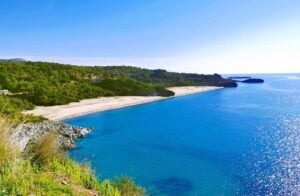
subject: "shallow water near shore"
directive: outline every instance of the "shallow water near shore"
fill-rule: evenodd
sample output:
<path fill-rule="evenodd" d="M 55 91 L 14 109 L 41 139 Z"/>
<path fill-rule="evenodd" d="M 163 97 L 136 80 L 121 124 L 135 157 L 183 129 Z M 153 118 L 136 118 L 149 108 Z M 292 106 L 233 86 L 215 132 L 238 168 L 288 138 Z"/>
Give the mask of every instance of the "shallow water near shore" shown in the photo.
<path fill-rule="evenodd" d="M 95 170 L 100 179 L 124 175 L 130 176 L 139 184 L 145 187 L 150 195 L 259 195 L 272 194 L 279 195 L 294 194 L 300 194 L 300 74 L 283 74 L 281 75 L 261 75 L 257 77 L 265 79 L 265 84 L 239 84 L 239 88 L 229 88 L 174 98 L 126 108 L 91 114 L 64 121 L 70 124 L 86 127 L 93 127 L 94 131 L 85 138 L 77 141 L 77 147 L 69 152 L 71 157 L 80 162 L 88 161 Z"/>

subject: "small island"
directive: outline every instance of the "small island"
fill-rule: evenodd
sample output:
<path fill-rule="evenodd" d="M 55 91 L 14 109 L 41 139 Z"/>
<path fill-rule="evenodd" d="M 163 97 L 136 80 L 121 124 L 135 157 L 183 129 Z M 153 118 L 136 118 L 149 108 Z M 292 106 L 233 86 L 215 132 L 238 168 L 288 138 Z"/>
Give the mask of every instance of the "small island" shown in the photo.
<path fill-rule="evenodd" d="M 250 76 L 231 76 L 233 77 L 228 77 L 228 79 L 234 81 L 234 82 L 249 83 L 264 83 L 264 80 L 263 79 L 248 77 Z"/>

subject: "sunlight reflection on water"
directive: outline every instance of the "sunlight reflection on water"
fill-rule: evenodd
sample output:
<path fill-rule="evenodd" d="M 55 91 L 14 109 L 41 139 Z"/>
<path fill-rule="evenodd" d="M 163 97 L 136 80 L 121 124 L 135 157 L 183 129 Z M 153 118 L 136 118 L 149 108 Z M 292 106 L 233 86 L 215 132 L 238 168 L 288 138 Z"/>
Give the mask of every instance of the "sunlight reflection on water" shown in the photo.
<path fill-rule="evenodd" d="M 137 182 L 144 186 L 155 195 L 173 195 L 177 193 L 181 195 L 300 195 L 300 80 L 292 79 L 282 75 L 269 76 L 264 76 L 266 83 L 258 85 L 242 84 L 237 88 L 224 89 L 217 91 L 194 95 L 107 112 L 94 114 L 69 120 L 68 122 L 79 126 L 96 127 L 91 135 L 77 143 L 80 148 L 70 151 L 71 156 L 79 161 L 89 160 L 99 176 L 111 178 L 117 175 L 124 174 L 134 177 Z"/>
<path fill-rule="evenodd" d="M 276 122 L 273 123 L 273 127 L 260 127 L 261 132 L 259 136 L 264 147 L 260 152 L 255 152 L 257 160 L 251 162 L 250 166 L 254 168 L 253 176 L 256 182 L 255 187 L 260 192 L 268 195 L 272 194 L 279 195 L 296 195 L 300 193 L 300 119 L 300 115 L 287 115 L 278 118 Z"/>

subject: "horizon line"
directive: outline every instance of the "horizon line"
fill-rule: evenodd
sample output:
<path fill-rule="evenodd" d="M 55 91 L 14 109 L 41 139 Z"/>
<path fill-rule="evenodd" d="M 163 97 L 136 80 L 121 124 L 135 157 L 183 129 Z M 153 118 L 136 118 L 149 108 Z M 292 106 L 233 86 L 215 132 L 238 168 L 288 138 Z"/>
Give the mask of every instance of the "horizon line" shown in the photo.
<path fill-rule="evenodd" d="M 200 72 L 185 72 L 173 70 L 171 70 L 164 68 L 150 68 L 146 66 L 141 65 L 127 64 L 100 64 L 80 63 L 76 63 L 72 62 L 72 63 L 67 62 L 63 62 L 52 60 L 43 60 L 43 58 L 50 58 L 48 57 L 43 57 L 39 59 L 35 57 L 30 57 L 26 56 L 28 57 L 1 57 L 0 60 L 6 60 L 17 59 L 24 60 L 24 62 L 36 62 L 53 63 L 69 65 L 76 66 L 87 66 L 96 67 L 115 66 L 121 66 L 136 67 L 145 69 L 154 70 L 160 69 L 165 70 L 169 72 L 185 73 L 189 73 L 194 74 L 192 73 L 201 74 L 218 74 L 222 75 L 222 74 L 226 75 L 237 74 L 243 74 L 241 75 L 250 74 L 269 74 L 267 75 L 276 74 L 300 74 L 300 70 L 299 72 L 289 72 L 291 71 L 283 72 L 235 72 L 237 73 L 229 72 L 209 72 L 211 73 L 204 72 L 198 73 Z M 94 58 L 80 58 L 80 57 L 76 59 L 96 59 Z M 67 57 L 63 59 L 67 59 L 71 57 Z M 60 58 L 64 58 L 62 57 L 57 57 Z M 105 59 L 107 58 L 102 58 Z"/>

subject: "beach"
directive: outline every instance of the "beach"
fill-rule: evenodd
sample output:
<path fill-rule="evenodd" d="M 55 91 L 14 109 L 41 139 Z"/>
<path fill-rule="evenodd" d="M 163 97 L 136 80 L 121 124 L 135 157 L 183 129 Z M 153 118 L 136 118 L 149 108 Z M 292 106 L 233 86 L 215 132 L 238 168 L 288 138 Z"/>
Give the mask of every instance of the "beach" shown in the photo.
<path fill-rule="evenodd" d="M 73 102 L 66 105 L 48 106 L 38 106 L 32 110 L 23 112 L 27 114 L 39 115 L 44 117 L 50 120 L 58 121 L 68 119 L 75 117 L 97 112 L 105 111 L 125 107 L 147 103 L 160 100 L 167 99 L 173 97 L 148 96 L 117 96 L 113 97 L 103 97 L 91 99 L 85 99 L 78 102 Z M 183 87 L 173 87 L 167 88 L 175 93 L 174 97 L 203 92 L 207 91 L 216 90 L 223 87 L 203 86 L 185 86 Z"/>

